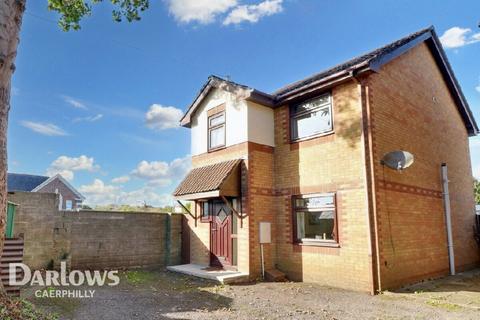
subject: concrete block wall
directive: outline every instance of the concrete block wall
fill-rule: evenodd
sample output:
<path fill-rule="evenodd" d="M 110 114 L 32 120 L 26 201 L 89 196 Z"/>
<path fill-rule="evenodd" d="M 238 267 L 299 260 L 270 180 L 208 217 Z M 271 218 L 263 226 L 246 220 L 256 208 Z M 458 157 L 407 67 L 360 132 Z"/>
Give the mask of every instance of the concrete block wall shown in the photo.
<path fill-rule="evenodd" d="M 59 215 L 58 208 L 58 198 L 56 194 L 49 193 L 12 192 L 7 195 L 8 200 L 17 204 L 14 225 L 14 236 L 23 236 L 24 240 L 24 263 L 35 269 L 39 269 L 46 268 L 52 259 L 56 256 L 55 247 L 55 235 L 54 230 L 57 224 L 57 220 Z"/>
<path fill-rule="evenodd" d="M 23 235 L 25 242 L 25 253 L 24 262 L 34 269 L 40 269 L 48 267 L 53 260 L 55 267 L 63 257 L 67 255 L 72 268 L 79 269 L 97 269 L 151 267 L 159 267 L 181 263 L 181 215 L 160 213 L 125 212 L 73 211 L 58 211 L 58 198 L 57 194 L 47 193 L 14 192 L 8 194 L 8 200 L 18 204 L 15 220 L 14 235 Z"/>
<path fill-rule="evenodd" d="M 70 231 L 70 244 L 71 266 L 76 269 L 130 268 L 143 267 L 157 267 L 180 264 L 180 244 L 179 237 L 181 230 L 181 216 L 155 213 L 119 212 L 105 212 L 91 211 L 70 212 L 64 211 L 63 216 L 67 227 Z"/>

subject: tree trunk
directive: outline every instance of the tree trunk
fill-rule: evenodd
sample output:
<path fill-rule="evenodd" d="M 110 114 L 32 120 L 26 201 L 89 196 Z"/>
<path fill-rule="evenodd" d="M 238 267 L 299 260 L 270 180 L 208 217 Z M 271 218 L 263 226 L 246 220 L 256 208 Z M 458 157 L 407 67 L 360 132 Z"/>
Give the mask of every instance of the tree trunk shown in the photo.
<path fill-rule="evenodd" d="M 14 62 L 16 56 L 19 39 L 20 28 L 26 0 L 0 0 L 0 255 L 3 250 L 4 239 L 6 220 L 7 192 L 7 139 L 8 117 L 10 106 L 11 79 L 15 68 Z M 3 286 L 0 280 L 0 291 L 3 292 Z"/>

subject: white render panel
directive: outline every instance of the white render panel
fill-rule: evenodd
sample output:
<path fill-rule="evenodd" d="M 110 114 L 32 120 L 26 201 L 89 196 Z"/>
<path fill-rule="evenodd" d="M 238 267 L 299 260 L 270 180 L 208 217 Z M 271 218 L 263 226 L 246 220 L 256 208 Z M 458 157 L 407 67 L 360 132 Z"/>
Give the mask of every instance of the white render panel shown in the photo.
<path fill-rule="evenodd" d="M 197 155 L 207 153 L 208 149 L 207 111 L 222 104 L 225 104 L 226 118 L 226 147 L 247 141 L 248 137 L 247 114 L 247 104 L 245 100 L 238 101 L 233 94 L 221 89 L 215 89 L 209 93 L 192 118 L 191 125 L 191 155 Z"/>
<path fill-rule="evenodd" d="M 270 146 L 274 147 L 274 112 L 272 108 L 248 101 L 247 103 L 248 107 L 248 141 Z"/>
<path fill-rule="evenodd" d="M 207 126 L 208 120 L 207 112 L 211 109 L 223 104 L 225 104 L 226 123 L 226 147 L 249 141 L 270 146 L 274 146 L 274 114 L 273 109 L 265 106 L 244 100 L 237 99 L 234 94 L 221 89 L 213 89 L 204 100 L 192 118 L 191 123 L 191 155 L 198 155 L 208 152 L 208 130 Z"/>

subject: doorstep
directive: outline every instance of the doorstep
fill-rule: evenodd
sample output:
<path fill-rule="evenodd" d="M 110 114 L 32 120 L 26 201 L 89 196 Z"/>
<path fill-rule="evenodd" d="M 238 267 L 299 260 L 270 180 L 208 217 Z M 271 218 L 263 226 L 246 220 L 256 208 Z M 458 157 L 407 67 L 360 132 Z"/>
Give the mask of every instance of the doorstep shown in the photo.
<path fill-rule="evenodd" d="M 219 269 L 214 268 L 206 266 L 193 264 L 182 264 L 184 265 L 168 266 L 167 270 L 188 275 L 206 279 L 211 280 L 223 284 L 229 284 L 233 283 L 246 282 L 249 278 L 249 274 L 244 272 L 234 271 Z"/>

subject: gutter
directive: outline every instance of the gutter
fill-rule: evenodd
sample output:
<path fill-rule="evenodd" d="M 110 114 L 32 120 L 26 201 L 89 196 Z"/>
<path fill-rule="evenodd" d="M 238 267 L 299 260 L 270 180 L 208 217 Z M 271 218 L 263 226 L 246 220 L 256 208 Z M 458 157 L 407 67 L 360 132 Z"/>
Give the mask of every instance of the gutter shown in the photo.
<path fill-rule="evenodd" d="M 361 63 L 353 66 L 349 68 L 320 79 L 287 92 L 283 94 L 279 94 L 275 95 L 277 98 L 276 104 L 277 106 L 293 99 L 301 95 L 327 87 L 332 86 L 338 85 L 340 83 L 352 78 L 354 74 L 358 75 L 364 72 L 371 70 L 368 60 Z"/>

